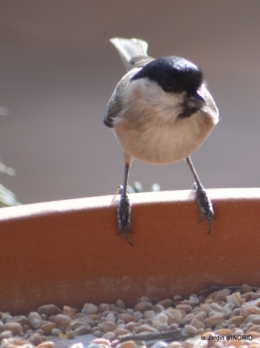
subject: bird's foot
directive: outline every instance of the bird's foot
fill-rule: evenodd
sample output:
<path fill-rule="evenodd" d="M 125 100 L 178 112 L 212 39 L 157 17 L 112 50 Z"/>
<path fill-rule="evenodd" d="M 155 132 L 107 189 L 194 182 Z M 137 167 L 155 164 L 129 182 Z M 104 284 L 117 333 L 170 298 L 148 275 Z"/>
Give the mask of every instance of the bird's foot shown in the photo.
<path fill-rule="evenodd" d="M 202 222 L 207 216 L 208 224 L 208 234 L 210 233 L 212 224 L 214 217 L 214 211 L 212 203 L 206 192 L 206 191 L 203 186 L 199 185 L 196 184 L 198 183 L 194 183 L 194 187 L 196 196 L 196 200 L 201 214 L 199 222 Z"/>
<path fill-rule="evenodd" d="M 122 188 L 119 188 L 119 193 L 121 193 L 121 195 L 119 204 L 117 212 L 118 226 L 119 233 L 122 233 L 124 237 L 130 245 L 133 245 L 128 236 L 128 231 L 132 233 L 131 226 L 131 205 L 128 197 L 125 193 L 125 195 L 120 192 Z"/>

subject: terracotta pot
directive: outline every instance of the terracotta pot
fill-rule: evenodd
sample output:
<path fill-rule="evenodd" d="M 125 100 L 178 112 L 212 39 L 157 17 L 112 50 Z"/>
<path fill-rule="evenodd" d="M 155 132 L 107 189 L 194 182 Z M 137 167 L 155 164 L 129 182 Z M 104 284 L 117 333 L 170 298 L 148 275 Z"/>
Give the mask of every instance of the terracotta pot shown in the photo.
<path fill-rule="evenodd" d="M 153 300 L 168 298 L 176 294 L 187 295 L 195 293 L 210 283 L 233 285 L 245 283 L 260 286 L 259 256 L 260 252 L 260 189 L 219 189 L 207 191 L 213 202 L 216 216 L 211 233 L 207 235 L 207 222 L 198 223 L 199 213 L 192 191 L 177 191 L 134 194 L 130 196 L 132 204 L 132 223 L 134 234 L 129 235 L 134 245 L 132 248 L 121 235 L 117 236 L 116 207 L 119 197 L 107 196 L 18 206 L 0 209 L 0 243 L 1 247 L 0 276 L 1 289 L 0 296 L 0 311 L 9 311 L 13 314 L 25 314 L 43 304 L 53 303 L 61 307 L 66 304 L 81 309 L 85 302 L 98 303 L 102 302 L 113 303 L 119 298 L 123 300 L 129 305 L 134 304 L 141 296 L 146 295 Z"/>

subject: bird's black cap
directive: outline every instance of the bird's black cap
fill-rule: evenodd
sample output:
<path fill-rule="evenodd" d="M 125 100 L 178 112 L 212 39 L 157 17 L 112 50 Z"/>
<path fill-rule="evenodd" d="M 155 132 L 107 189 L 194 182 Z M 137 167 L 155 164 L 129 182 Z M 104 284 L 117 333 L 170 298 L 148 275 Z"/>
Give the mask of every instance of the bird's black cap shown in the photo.
<path fill-rule="evenodd" d="M 201 85 L 204 79 L 202 71 L 194 64 L 184 58 L 179 57 L 175 56 L 169 56 L 154 60 L 149 63 L 142 68 L 138 73 L 133 76 L 131 80 L 135 80 L 146 77 L 157 82 L 165 92 L 180 93 L 185 91 L 189 94 L 194 94 Z"/>

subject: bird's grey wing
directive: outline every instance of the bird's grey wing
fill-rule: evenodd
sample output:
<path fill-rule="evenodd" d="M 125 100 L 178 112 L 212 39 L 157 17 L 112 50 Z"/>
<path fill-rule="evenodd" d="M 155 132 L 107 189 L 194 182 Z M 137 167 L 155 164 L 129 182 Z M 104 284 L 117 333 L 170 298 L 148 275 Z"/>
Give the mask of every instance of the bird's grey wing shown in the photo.
<path fill-rule="evenodd" d="M 106 126 L 110 128 L 114 128 L 115 126 L 115 122 L 114 122 L 116 118 L 120 117 L 121 114 L 123 109 L 124 97 L 124 90 L 127 86 L 129 82 L 129 79 L 125 79 L 123 78 L 117 85 L 109 101 L 108 101 L 106 113 L 104 116 L 103 121 Z"/>

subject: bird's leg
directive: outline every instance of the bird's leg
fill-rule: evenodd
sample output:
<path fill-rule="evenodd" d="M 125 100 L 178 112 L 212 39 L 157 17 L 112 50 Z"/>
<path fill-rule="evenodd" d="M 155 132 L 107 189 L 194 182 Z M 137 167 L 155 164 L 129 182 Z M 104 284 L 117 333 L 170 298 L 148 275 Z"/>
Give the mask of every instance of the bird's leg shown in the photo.
<path fill-rule="evenodd" d="M 132 161 L 132 157 L 126 153 L 124 151 L 124 160 L 125 164 L 124 179 L 123 186 L 119 186 L 119 192 L 121 196 L 117 212 L 118 226 L 119 231 L 118 235 L 121 231 L 124 237 L 130 245 L 133 245 L 128 236 L 128 231 L 132 232 L 131 229 L 131 205 L 129 199 L 127 195 L 127 185 L 129 173 L 129 171 Z"/>
<path fill-rule="evenodd" d="M 194 187 L 196 195 L 196 199 L 201 215 L 200 220 L 199 222 L 203 221 L 205 217 L 207 217 L 208 223 L 208 232 L 209 234 L 211 229 L 213 218 L 214 220 L 214 211 L 212 203 L 210 199 L 207 195 L 206 191 L 203 186 L 193 165 L 191 159 L 190 155 L 189 157 L 185 158 L 189 166 L 193 176 L 195 180 Z"/>

